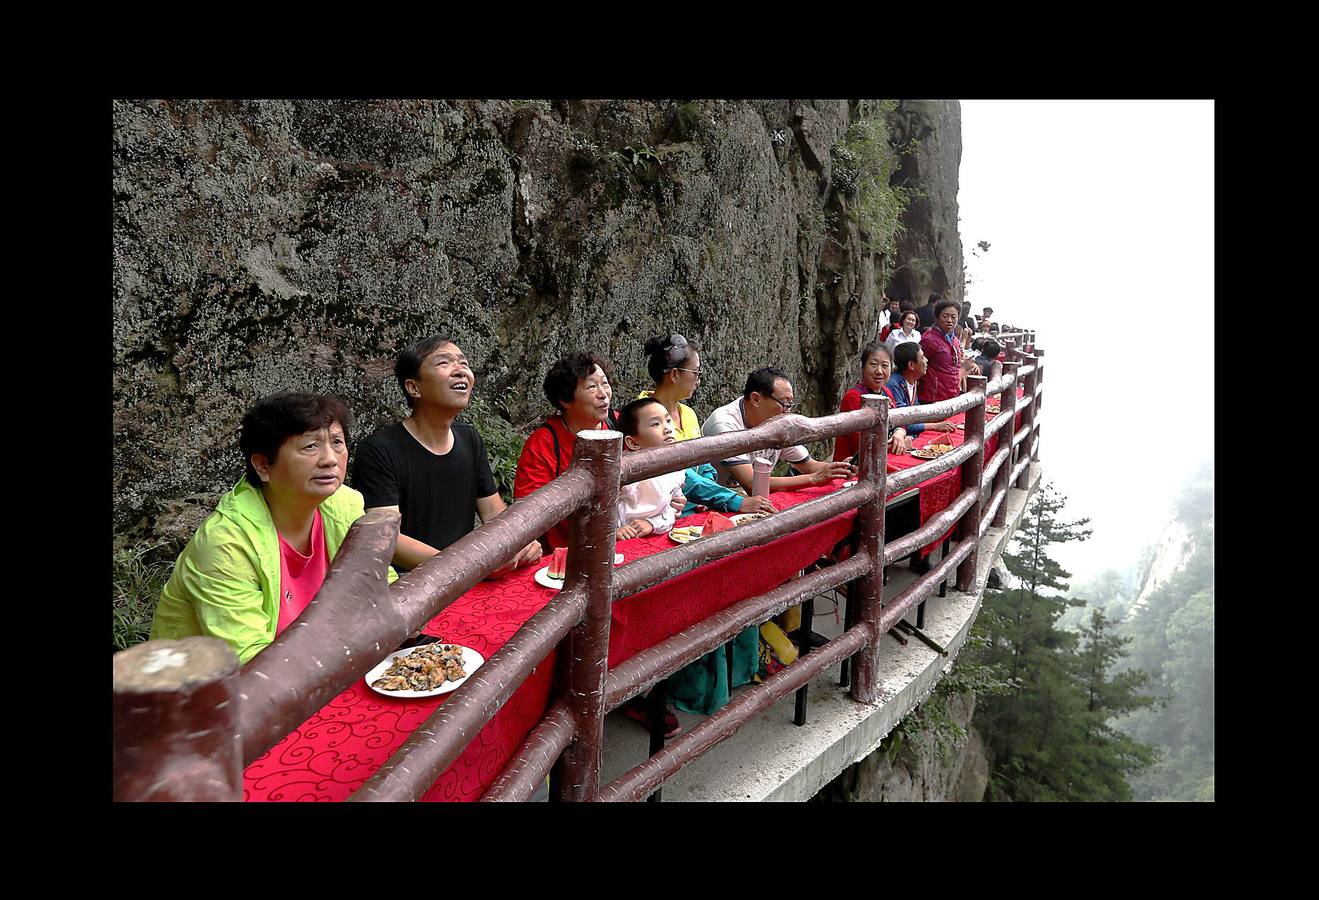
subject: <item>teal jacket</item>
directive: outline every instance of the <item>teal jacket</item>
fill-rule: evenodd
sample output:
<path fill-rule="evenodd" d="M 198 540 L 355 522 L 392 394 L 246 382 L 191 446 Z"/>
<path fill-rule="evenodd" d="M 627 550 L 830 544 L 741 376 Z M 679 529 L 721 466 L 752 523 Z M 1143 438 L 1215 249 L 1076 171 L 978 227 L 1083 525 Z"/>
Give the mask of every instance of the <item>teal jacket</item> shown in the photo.
<path fill-rule="evenodd" d="M 150 639 L 178 639 L 191 636 L 211 636 L 227 641 L 244 664 L 275 639 L 278 621 L 280 590 L 280 551 L 278 535 L 262 492 L 244 478 L 225 496 L 195 534 L 178 559 L 155 612 Z M 343 485 L 320 505 L 327 552 L 332 561 L 352 524 L 365 513 L 362 494 L 353 489 Z M 391 566 L 387 573 L 390 584 L 398 577 Z"/>
<path fill-rule="evenodd" d="M 689 501 L 679 515 L 684 516 L 693 513 L 698 505 L 722 512 L 738 513 L 743 501 L 743 496 L 718 483 L 718 474 L 713 465 L 707 463 L 685 470 L 686 477 L 683 488 L 683 493 Z"/>

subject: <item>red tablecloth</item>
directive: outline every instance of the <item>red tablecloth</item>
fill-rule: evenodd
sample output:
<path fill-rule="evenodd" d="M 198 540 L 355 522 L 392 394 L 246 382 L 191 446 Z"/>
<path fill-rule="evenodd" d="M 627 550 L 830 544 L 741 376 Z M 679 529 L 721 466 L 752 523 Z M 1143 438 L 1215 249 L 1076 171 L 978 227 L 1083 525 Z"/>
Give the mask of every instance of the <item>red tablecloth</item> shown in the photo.
<path fill-rule="evenodd" d="M 950 471 L 919 483 L 919 521 L 922 526 L 932 517 L 949 506 L 961 491 L 961 466 Z M 932 431 L 928 429 L 913 439 L 913 450 L 934 443 L 949 443 L 956 447 L 964 442 L 964 431 L 960 429 L 950 433 Z M 906 454 L 897 455 L 890 453 L 887 458 L 889 472 L 901 471 L 926 462 Z M 1004 426 L 988 440 L 984 459 L 989 460 L 997 450 L 999 439 L 1008 426 Z M 922 558 L 930 553 L 950 535 L 956 526 L 920 550 Z M 949 423 L 965 425 L 966 412 L 947 418 Z M 1012 428 L 1014 432 L 1021 427 L 1021 413 L 1017 412 Z M 1025 392 L 1018 389 L 1019 399 Z"/>
<path fill-rule="evenodd" d="M 420 700 L 393 699 L 377 694 L 361 678 L 245 770 L 244 800 L 343 800 L 364 783 L 448 695 Z M 533 673 L 424 796 L 424 800 L 476 800 L 494 780 L 548 706 L 554 666 L 553 652 Z M 475 649 L 488 659 L 528 619 L 546 604 L 554 593 L 534 583 L 535 566 L 529 566 L 496 581 L 485 581 L 472 588 L 426 626 L 426 632 Z"/>
<path fill-rule="evenodd" d="M 362 785 L 446 697 L 406 701 L 377 695 L 360 679 L 246 769 L 244 776 L 245 801 L 343 800 Z M 824 554 L 851 530 L 854 510 L 790 536 L 707 565 L 616 603 L 612 613 L 609 659 L 611 667 L 740 600 L 772 589 Z M 421 799 L 428 800 L 476 800 L 491 785 L 548 706 L 555 664 L 551 653 Z M 473 648 L 488 659 L 528 619 L 548 602 L 555 592 L 534 584 L 536 565 L 474 587 L 428 624 L 424 632 Z M 960 487 L 960 468 L 920 484 L 920 522 L 948 506 Z M 665 535 L 620 542 L 618 548 L 629 561 L 676 547 Z M 838 489 L 840 480 L 830 485 L 772 495 L 781 510 Z M 891 471 L 919 463 L 908 456 L 889 456 Z M 707 513 L 681 519 L 682 524 L 701 524 Z M 916 439 L 919 446 L 941 436 L 933 434 Z M 960 445 L 960 431 L 951 440 Z"/>
<path fill-rule="evenodd" d="M 446 697 L 402 701 L 376 694 L 360 679 L 245 770 L 244 800 L 343 800 L 362 785 Z M 612 619 L 609 660 L 611 667 L 737 601 L 772 589 L 824 554 L 851 530 L 854 510 L 770 544 L 756 547 L 707 565 L 614 604 Z M 423 800 L 476 800 L 491 785 L 549 705 L 554 654 L 549 655 L 425 795 Z M 425 627 L 424 632 L 476 649 L 488 658 L 555 593 L 534 583 L 534 573 L 541 563 L 475 586 Z M 677 547 L 666 534 L 620 542 L 617 549 L 630 561 Z M 830 485 L 773 495 L 781 510 L 837 489 L 841 481 Z M 682 524 L 702 524 L 707 512 L 681 519 Z"/>
<path fill-rule="evenodd" d="M 852 530 L 855 509 L 773 542 L 748 549 L 672 579 L 613 605 L 611 621 L 609 663 L 613 667 L 644 649 L 678 633 L 734 603 L 772 589 L 786 582 L 794 574 L 827 553 Z M 620 543 L 618 548 L 632 559 L 677 547 L 665 534 Z M 828 485 L 796 491 L 773 493 L 772 499 L 779 511 L 837 490 L 842 482 L 837 480 Z M 709 513 L 700 513 L 679 521 L 682 525 L 701 524 Z"/>

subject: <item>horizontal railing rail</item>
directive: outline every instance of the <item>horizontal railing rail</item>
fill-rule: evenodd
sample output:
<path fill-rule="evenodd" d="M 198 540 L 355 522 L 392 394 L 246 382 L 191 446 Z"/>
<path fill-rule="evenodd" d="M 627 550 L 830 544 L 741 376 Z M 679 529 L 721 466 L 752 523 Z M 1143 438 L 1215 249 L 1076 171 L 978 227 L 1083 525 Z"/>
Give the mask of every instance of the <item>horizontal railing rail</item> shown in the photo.
<path fill-rule="evenodd" d="M 558 651 L 558 694 L 482 800 L 526 800 L 552 771 L 555 800 L 640 800 L 756 714 L 839 660 L 855 658 L 851 692 L 857 702 L 876 703 L 879 638 L 956 571 L 958 591 L 971 589 L 979 540 L 989 528 L 1003 526 L 1008 487 L 1022 488 L 1031 462 L 1038 459 L 1043 350 L 1034 347 L 1034 332 L 999 334 L 1008 358 L 985 376 L 969 376 L 967 392 L 944 401 L 889 410 L 887 398 L 867 394 L 862 409 L 815 418 L 783 414 L 755 428 L 623 455 L 617 431 L 580 432 L 569 471 L 388 586 L 384 575 L 398 535 L 399 513 L 374 509 L 354 524 L 309 608 L 268 647 L 241 668 L 226 644 L 206 638 L 143 644 L 115 656 L 115 795 L 117 799 L 238 799 L 243 769 L 519 550 L 565 517 L 571 523 L 567 571 L 563 588 L 458 688 L 350 798 L 354 800 L 416 799 L 450 766 L 539 664 Z M 861 432 L 858 483 L 711 537 L 613 567 L 617 495 L 624 484 L 766 448 L 779 448 Z M 823 591 L 849 584 L 858 612 L 841 636 L 739 695 L 672 745 L 603 788 L 598 784 L 603 715 L 754 625 Z M 607 660 L 611 604 L 696 568 L 858 510 L 853 557 L 735 603 L 609 670 Z M 966 412 L 963 444 L 928 462 L 892 474 L 886 471 L 888 427 L 940 420 Z M 898 540 L 884 542 L 885 501 L 960 466 L 962 488 L 950 505 Z M 883 568 L 956 528 L 953 547 L 932 569 L 888 602 L 883 601 Z M 986 460 L 986 443 L 1019 416 L 1022 421 Z M 180 673 L 161 675 L 163 654 L 178 654 Z M 1000 395 L 1001 412 L 987 421 L 985 401 Z"/>

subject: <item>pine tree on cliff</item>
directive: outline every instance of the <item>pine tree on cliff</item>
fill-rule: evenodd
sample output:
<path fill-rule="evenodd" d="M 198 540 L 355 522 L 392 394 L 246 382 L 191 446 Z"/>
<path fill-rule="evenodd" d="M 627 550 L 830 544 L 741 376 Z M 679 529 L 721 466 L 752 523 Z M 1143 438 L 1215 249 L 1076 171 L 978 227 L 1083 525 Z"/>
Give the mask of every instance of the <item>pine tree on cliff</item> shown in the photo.
<path fill-rule="evenodd" d="M 1015 687 L 1005 695 L 980 698 L 974 718 L 993 755 L 989 800 L 1106 800 L 1131 799 L 1125 776 L 1150 764 L 1152 750 L 1113 731 L 1108 719 L 1149 702 L 1136 696 L 1143 672 L 1109 676 L 1113 664 L 1124 655 L 1126 640 L 1109 635 L 1103 616 L 1079 634 L 1058 627 L 1058 620 L 1069 607 L 1083 605 L 1085 600 L 1067 599 L 1069 573 L 1047 554 L 1050 545 L 1088 539 L 1091 532 L 1086 519 L 1068 522 L 1059 518 L 1066 499 L 1046 484 L 1031 502 L 1011 553 L 1003 555 L 1016 586 L 985 594 L 984 629 L 989 640 L 981 655 L 984 662 L 1000 667 Z"/>

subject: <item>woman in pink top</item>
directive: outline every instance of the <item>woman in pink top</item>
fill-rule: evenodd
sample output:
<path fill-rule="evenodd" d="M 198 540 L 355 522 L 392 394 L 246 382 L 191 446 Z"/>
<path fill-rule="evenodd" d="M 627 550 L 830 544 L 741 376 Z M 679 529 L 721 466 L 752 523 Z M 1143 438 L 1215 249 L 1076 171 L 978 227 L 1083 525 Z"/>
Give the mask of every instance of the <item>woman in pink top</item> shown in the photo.
<path fill-rule="evenodd" d="M 262 399 L 249 410 L 242 421 L 239 448 L 246 460 L 247 474 L 226 494 L 180 555 L 155 612 L 151 638 L 157 640 L 203 635 L 227 641 L 243 663 L 258 653 L 303 612 L 321 586 L 328 567 L 352 525 L 363 513 L 362 495 L 343 485 L 347 459 L 346 431 L 353 419 L 346 406 L 335 397 L 289 392 Z"/>

